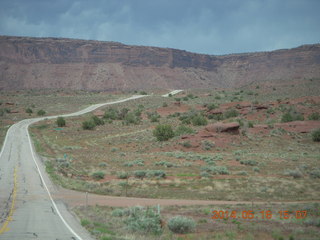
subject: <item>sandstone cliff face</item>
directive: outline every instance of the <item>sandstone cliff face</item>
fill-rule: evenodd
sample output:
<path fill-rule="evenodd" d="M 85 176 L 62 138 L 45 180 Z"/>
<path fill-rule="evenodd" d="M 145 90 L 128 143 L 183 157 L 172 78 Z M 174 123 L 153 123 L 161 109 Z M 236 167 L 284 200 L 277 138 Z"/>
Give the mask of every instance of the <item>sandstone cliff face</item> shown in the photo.
<path fill-rule="evenodd" d="M 173 49 L 124 45 L 120 43 L 78 40 L 68 39 L 11 37 L 1 36 L 0 41 L 0 89 L 5 89 L 59 88 L 94 90 L 124 90 L 162 88 L 174 89 L 225 87 L 237 87 L 255 82 L 257 83 L 270 80 L 284 80 L 310 78 L 320 78 L 320 44 L 314 45 L 307 45 L 293 49 L 268 52 L 216 56 L 199 54 Z"/>

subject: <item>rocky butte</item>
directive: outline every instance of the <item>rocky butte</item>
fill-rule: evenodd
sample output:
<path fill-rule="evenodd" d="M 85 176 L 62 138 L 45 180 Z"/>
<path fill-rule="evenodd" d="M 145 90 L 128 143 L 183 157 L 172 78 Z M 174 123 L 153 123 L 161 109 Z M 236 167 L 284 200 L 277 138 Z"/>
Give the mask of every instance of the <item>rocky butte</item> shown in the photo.
<path fill-rule="evenodd" d="M 175 49 L 125 45 L 120 43 L 56 38 L 37 38 L 0 36 L 0 90 L 32 89 L 62 89 L 104 90 L 108 91 L 121 90 L 134 90 L 158 88 L 175 89 L 198 88 L 223 88 L 244 86 L 248 84 L 271 81 L 293 81 L 320 77 L 320 44 L 306 45 L 291 49 L 275 50 L 277 51 L 225 55 L 221 56 L 198 54 Z"/>

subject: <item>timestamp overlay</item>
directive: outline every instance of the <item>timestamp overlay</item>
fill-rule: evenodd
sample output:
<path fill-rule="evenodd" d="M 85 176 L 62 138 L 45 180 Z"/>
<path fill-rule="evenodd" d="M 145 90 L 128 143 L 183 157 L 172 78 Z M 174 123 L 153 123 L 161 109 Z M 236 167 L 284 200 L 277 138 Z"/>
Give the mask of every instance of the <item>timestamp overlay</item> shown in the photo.
<path fill-rule="evenodd" d="M 259 219 L 263 220 L 278 219 L 303 219 L 307 218 L 308 214 L 308 210 L 298 210 L 294 211 L 284 210 L 275 211 L 267 210 L 256 211 L 250 210 L 243 210 L 239 211 L 233 210 L 216 210 L 212 211 L 211 219 Z"/>

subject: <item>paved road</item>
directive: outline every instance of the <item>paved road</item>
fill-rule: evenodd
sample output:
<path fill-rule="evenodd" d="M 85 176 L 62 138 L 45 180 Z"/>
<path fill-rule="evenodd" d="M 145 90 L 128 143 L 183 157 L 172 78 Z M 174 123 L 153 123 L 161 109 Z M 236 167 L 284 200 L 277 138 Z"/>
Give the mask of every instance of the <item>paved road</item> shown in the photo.
<path fill-rule="evenodd" d="M 70 240 L 74 239 L 84 240 L 88 240 L 92 239 L 89 235 L 79 224 L 76 220 L 66 208 L 62 201 L 54 201 L 51 196 L 50 192 L 54 187 L 46 175 L 42 165 L 36 155 L 32 145 L 28 131 L 29 125 L 38 121 L 45 119 L 57 118 L 54 116 L 23 120 L 11 126 L 7 133 L 0 156 L 0 240 L 26 240 L 30 239 L 53 240 Z M 101 104 L 96 104 L 76 113 L 61 115 L 65 117 L 77 116 L 94 110 L 105 105 L 119 103 L 143 97 L 139 95 L 117 101 Z"/>

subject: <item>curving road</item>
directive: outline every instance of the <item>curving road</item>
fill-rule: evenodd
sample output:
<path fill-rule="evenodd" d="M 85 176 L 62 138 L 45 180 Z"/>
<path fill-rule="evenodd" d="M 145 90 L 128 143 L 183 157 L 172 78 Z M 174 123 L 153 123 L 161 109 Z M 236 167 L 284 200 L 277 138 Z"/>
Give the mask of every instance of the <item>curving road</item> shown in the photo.
<path fill-rule="evenodd" d="M 0 156 L 0 240 L 27 240 L 32 239 L 51 240 L 88 240 L 92 239 L 88 233 L 83 229 L 75 218 L 66 208 L 62 201 L 54 201 L 50 192 L 54 187 L 46 175 L 42 165 L 36 155 L 32 145 L 28 131 L 30 124 L 46 119 L 56 118 L 58 116 L 52 116 L 23 120 L 11 126 L 7 133 Z M 116 101 L 100 104 L 96 104 L 75 113 L 60 115 L 66 117 L 78 116 L 87 113 L 105 105 L 120 103 L 131 100 L 141 98 L 146 96 L 137 95 L 132 97 Z"/>

